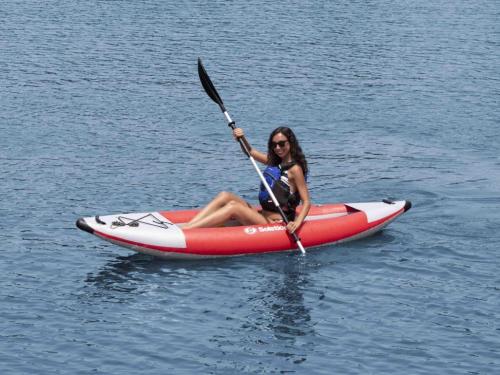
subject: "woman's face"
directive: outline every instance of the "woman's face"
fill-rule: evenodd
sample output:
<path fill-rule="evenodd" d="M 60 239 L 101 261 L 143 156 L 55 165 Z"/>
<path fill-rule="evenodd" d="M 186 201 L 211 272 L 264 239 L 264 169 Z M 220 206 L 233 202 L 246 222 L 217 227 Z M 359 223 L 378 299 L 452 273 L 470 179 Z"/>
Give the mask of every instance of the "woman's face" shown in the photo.
<path fill-rule="evenodd" d="M 281 133 L 277 133 L 272 139 L 272 143 L 271 145 L 273 150 L 275 154 L 283 160 L 283 159 L 288 158 L 287 157 L 290 152 L 290 144 L 286 136 Z"/>

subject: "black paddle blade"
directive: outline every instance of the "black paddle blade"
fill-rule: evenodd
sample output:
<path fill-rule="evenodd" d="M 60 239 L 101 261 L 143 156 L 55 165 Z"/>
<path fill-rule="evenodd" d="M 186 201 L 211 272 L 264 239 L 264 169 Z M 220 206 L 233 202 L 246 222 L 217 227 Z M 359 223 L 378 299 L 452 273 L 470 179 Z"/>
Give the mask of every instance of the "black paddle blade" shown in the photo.
<path fill-rule="evenodd" d="M 200 58 L 198 58 L 198 72 L 200 80 L 205 91 L 212 100 L 218 104 L 223 112 L 225 112 L 225 108 L 222 100 L 216 90 L 205 69 Z"/>

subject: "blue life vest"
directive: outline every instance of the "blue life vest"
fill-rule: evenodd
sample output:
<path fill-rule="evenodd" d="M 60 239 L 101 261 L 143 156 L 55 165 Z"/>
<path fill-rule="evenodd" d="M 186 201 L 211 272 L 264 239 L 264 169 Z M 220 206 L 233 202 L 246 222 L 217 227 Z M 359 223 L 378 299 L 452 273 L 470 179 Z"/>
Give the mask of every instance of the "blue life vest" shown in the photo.
<path fill-rule="evenodd" d="M 295 163 L 291 163 L 285 166 L 269 166 L 264 170 L 263 174 L 267 182 L 275 196 L 281 208 L 289 220 L 294 220 L 295 216 L 295 210 L 300 202 L 300 195 L 298 191 L 291 194 L 290 185 L 288 179 L 288 170 L 295 165 Z M 261 183 L 259 193 L 259 202 L 264 210 L 272 212 L 279 212 L 271 198 L 263 183 Z"/>

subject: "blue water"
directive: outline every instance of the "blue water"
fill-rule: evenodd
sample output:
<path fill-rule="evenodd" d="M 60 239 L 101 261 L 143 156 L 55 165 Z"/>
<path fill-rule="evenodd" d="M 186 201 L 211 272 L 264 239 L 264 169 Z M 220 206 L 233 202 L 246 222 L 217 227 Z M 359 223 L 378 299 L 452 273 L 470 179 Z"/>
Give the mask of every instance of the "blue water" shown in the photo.
<path fill-rule="evenodd" d="M 500 372 L 500 191 L 500 26 L 498 1 L 364 1 L 358 2 L 308 1 L 65 1 L 5 0 L 0 6 L 0 275 L 0 374 L 284 374 L 494 374 Z M 387 197 L 412 200 L 414 207 L 380 234 L 364 240 L 310 251 L 304 259 L 288 253 L 194 262 L 166 262 L 119 248 L 75 229 L 74 222 L 80 216 L 201 206 L 220 190 L 230 190 L 254 202 L 258 179 L 232 137 L 217 106 L 202 92 L 195 65 L 200 56 L 232 115 L 255 147 L 262 149 L 270 130 L 285 123 L 295 130 L 311 165 L 310 188 L 314 203 L 379 200 Z"/>

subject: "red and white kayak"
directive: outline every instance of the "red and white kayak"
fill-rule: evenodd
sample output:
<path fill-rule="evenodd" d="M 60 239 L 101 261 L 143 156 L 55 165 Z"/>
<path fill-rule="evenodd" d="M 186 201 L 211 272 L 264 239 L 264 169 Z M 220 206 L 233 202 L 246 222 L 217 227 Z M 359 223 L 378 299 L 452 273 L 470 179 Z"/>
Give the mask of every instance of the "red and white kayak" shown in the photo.
<path fill-rule="evenodd" d="M 162 211 L 146 213 L 135 213 L 79 218 L 76 223 L 78 228 L 116 244 L 139 252 L 171 259 L 204 258 L 232 256 L 295 250 L 297 246 L 282 223 L 263 225 L 239 226 L 241 225 L 210 228 L 182 229 L 182 223 L 188 222 L 200 210 L 181 210 L 179 211 Z M 312 206 L 304 223 L 297 232 L 305 249 L 362 238 L 381 230 L 396 218 L 411 208 L 411 201 L 386 201 L 380 202 L 335 204 L 316 205 Z"/>

